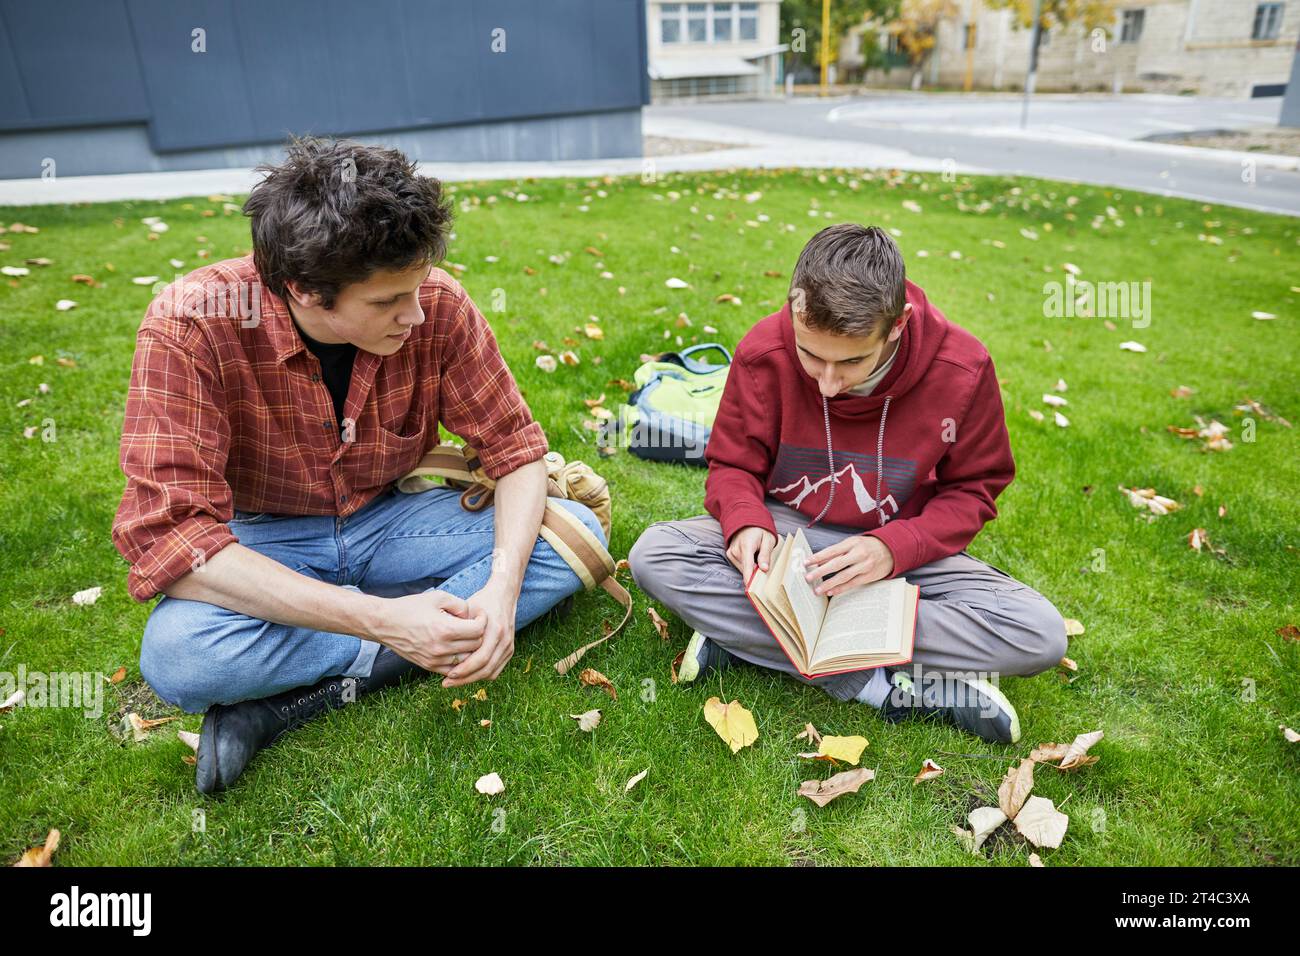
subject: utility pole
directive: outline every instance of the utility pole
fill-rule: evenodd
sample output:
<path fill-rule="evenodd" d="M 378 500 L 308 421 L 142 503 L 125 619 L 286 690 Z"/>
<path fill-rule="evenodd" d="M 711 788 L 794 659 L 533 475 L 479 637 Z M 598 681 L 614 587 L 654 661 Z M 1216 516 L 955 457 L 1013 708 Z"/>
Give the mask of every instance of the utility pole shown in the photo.
<path fill-rule="evenodd" d="M 1041 18 L 1042 0 L 1036 0 L 1031 34 L 1029 60 L 1027 75 L 1025 83 L 1020 128 L 1026 128 L 1030 101 L 1035 85 L 1038 60 L 1039 44 L 1041 33 Z"/>
<path fill-rule="evenodd" d="M 1298 37 L 1289 80 L 1284 95 L 1279 122 L 1279 126 L 1294 127 L 1300 127 L 1300 39 Z"/>
<path fill-rule="evenodd" d="M 830 51 L 829 47 L 830 39 L 830 0 L 822 0 L 821 53 L 820 95 L 824 97 L 829 94 L 828 81 Z"/>

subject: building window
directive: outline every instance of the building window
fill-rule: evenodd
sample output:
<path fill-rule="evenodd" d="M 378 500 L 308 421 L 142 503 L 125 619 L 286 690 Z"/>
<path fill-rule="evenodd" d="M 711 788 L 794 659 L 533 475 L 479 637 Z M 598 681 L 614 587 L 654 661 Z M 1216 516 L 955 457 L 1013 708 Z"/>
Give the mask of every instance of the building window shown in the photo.
<path fill-rule="evenodd" d="M 1140 39 L 1144 23 L 1144 9 L 1131 9 L 1122 11 L 1121 20 L 1120 38 L 1119 43 L 1137 43 Z"/>
<path fill-rule="evenodd" d="M 1279 2 L 1261 3 L 1256 6 L 1252 32 L 1252 40 L 1272 40 L 1278 37 L 1282 21 L 1283 9 L 1284 4 Z"/>
<path fill-rule="evenodd" d="M 682 4 L 678 3 L 662 4 L 660 10 L 661 42 L 666 45 L 682 42 L 680 17 Z"/>
<path fill-rule="evenodd" d="M 687 3 L 686 7 L 687 13 L 687 34 L 690 43 L 703 43 L 708 41 L 708 3 Z"/>
<path fill-rule="evenodd" d="M 712 9 L 713 38 L 714 42 L 730 42 L 733 38 L 733 3 L 716 3 L 711 5 Z"/>
<path fill-rule="evenodd" d="M 756 40 L 758 36 L 758 3 L 719 2 L 715 3 L 664 3 L 659 6 L 660 30 L 661 43 L 668 45 L 682 43 L 728 43 L 740 40 Z"/>

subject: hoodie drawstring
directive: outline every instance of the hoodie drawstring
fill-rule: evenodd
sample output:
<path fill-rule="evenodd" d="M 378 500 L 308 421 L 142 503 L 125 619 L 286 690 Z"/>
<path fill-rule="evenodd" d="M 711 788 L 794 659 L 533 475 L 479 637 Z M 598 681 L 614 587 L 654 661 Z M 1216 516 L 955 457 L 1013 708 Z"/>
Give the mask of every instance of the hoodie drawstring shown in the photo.
<path fill-rule="evenodd" d="M 883 485 L 883 442 L 886 418 L 892 395 L 886 396 L 882 409 L 881 419 L 878 430 L 877 447 L 877 479 L 875 495 L 876 508 L 880 526 L 884 524 L 887 519 L 880 504 L 880 496 Z M 823 412 L 828 458 L 830 489 L 828 500 L 819 514 L 809 522 L 809 527 L 819 522 L 828 512 L 832 504 L 836 487 L 835 470 L 827 398 L 823 395 Z"/>

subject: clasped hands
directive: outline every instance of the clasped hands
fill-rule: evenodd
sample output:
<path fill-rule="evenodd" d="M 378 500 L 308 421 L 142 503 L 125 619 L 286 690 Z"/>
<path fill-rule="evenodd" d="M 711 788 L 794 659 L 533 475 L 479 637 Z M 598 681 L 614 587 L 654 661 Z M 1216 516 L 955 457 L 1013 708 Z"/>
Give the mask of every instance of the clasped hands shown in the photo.
<path fill-rule="evenodd" d="M 383 624 L 377 636 L 380 641 L 404 658 L 431 672 L 443 674 L 443 688 L 457 687 L 483 680 L 495 680 L 512 657 L 515 649 L 515 615 L 519 590 L 503 577 L 494 577 L 466 600 L 439 589 L 385 600 L 382 614 Z"/>

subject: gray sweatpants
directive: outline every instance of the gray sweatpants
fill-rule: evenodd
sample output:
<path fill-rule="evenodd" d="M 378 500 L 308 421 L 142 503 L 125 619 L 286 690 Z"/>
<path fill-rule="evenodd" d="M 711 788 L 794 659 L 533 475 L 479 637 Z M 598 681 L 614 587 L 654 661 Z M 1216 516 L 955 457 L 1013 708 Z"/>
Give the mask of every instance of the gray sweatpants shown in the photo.
<path fill-rule="evenodd" d="M 920 588 L 913 663 L 921 672 L 974 673 L 996 682 L 1002 676 L 1030 676 L 1055 666 L 1066 652 L 1067 639 L 1062 616 L 1048 599 L 1004 572 L 964 552 L 907 571 L 902 577 Z M 628 557 L 633 578 L 641 589 L 672 610 L 690 626 L 746 662 L 792 674 L 842 700 L 853 699 L 864 686 L 873 671 L 862 671 L 808 681 L 799 675 L 747 598 L 739 571 L 727 559 L 720 525 L 710 514 L 652 525 L 639 537 Z M 837 526 L 807 526 L 807 517 L 770 498 L 766 502 L 780 535 L 802 528 L 811 548 L 818 551 L 858 531 Z"/>

